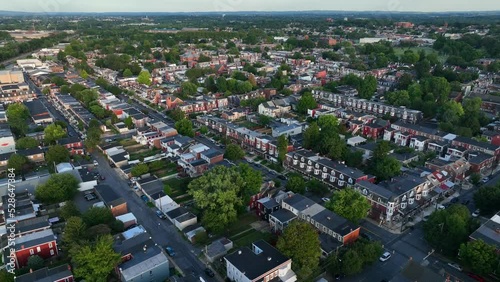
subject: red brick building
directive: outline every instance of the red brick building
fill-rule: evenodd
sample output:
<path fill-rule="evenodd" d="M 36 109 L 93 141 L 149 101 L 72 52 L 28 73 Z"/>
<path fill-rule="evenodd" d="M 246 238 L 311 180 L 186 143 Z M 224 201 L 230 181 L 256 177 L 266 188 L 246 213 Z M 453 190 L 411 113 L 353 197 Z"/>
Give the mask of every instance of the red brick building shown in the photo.
<path fill-rule="evenodd" d="M 27 265 L 28 260 L 30 256 L 35 255 L 39 256 L 44 259 L 47 259 L 54 256 L 58 255 L 58 251 L 56 239 L 52 229 L 48 229 L 42 231 L 29 234 L 15 239 L 15 253 L 9 255 L 15 259 L 15 267 L 18 269 Z"/>

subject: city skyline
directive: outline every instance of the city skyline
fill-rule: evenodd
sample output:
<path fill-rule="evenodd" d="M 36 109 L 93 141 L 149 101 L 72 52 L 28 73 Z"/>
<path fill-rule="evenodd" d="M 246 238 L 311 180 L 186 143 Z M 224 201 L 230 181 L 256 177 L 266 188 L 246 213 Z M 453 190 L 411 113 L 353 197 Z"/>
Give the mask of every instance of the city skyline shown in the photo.
<path fill-rule="evenodd" d="M 34 1 L 26 0 L 19 0 L 14 2 L 2 3 L 0 10 L 24 12 L 56 13 L 61 12 L 81 12 L 85 13 L 94 12 L 208 12 L 227 12 L 250 11 L 262 12 L 269 11 L 358 11 L 417 12 L 440 12 L 495 11 L 500 10 L 500 1 L 494 0 L 472 1 L 468 0 L 449 0 L 437 1 L 425 0 L 417 2 L 406 0 L 358 0 L 347 2 L 325 4 L 325 1 L 315 0 L 306 1 L 300 0 L 280 0 L 270 1 L 256 0 L 251 2 L 240 0 L 216 0 L 208 1 L 202 0 L 166 1 L 152 0 L 145 5 L 136 1 L 125 1 L 111 0 L 107 1 L 89 0 L 83 2 L 67 0 L 53 0 L 49 1 L 41 0 Z"/>

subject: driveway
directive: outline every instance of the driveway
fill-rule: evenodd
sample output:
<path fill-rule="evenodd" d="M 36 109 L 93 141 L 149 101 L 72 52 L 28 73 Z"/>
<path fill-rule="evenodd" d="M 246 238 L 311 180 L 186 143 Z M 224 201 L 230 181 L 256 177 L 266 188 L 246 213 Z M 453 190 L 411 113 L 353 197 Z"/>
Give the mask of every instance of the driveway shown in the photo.
<path fill-rule="evenodd" d="M 127 202 L 128 211 L 133 213 L 141 225 L 146 229 L 153 239 L 159 246 L 164 247 L 168 245 L 173 247 L 176 252 L 175 262 L 184 273 L 192 278 L 193 274 L 197 277 L 203 277 L 205 281 L 217 281 L 213 278 L 207 277 L 204 273 L 205 265 L 198 259 L 198 255 L 202 252 L 185 240 L 175 227 L 167 220 L 161 220 L 155 215 L 154 210 L 146 205 L 127 184 L 127 178 L 118 172 L 118 169 L 110 167 L 107 160 L 101 154 L 93 153 L 93 157 L 97 160 L 99 164 L 98 169 L 101 174 L 106 176 L 105 184 L 109 185 L 113 190 Z M 185 281 L 191 280 L 188 276 Z M 181 281 L 182 279 L 177 278 L 177 281 Z"/>

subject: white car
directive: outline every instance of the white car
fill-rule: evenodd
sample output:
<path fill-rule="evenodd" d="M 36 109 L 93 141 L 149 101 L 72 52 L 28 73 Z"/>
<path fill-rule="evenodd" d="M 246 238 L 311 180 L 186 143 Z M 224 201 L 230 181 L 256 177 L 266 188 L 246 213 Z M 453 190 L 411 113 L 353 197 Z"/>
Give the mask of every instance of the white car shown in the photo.
<path fill-rule="evenodd" d="M 472 213 L 472 217 L 476 218 L 477 217 L 480 215 L 480 211 L 481 210 L 477 209 Z"/>
<path fill-rule="evenodd" d="M 378 259 L 382 262 L 384 262 L 390 259 L 391 257 L 391 253 L 387 252 L 384 252 L 380 258 Z"/>
<path fill-rule="evenodd" d="M 455 263 L 448 263 L 448 267 L 449 266 L 459 271 L 463 271 L 462 270 L 461 266 Z"/>
<path fill-rule="evenodd" d="M 94 159 L 93 164 L 94 166 L 98 166 L 99 165 L 97 161 L 95 160 Z"/>
<path fill-rule="evenodd" d="M 324 197 L 322 199 L 323 203 L 324 201 L 325 203 L 330 201 L 330 198 Z"/>
<path fill-rule="evenodd" d="M 437 205 L 437 209 L 440 210 L 444 210 L 446 207 L 445 206 L 440 204 L 441 205 Z"/>

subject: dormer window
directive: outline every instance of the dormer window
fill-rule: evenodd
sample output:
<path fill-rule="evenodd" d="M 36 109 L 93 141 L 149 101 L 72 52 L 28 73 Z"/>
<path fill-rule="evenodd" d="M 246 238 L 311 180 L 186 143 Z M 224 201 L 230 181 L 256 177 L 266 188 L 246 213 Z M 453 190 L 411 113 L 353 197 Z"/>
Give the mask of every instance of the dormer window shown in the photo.
<path fill-rule="evenodd" d="M 363 195 L 368 195 L 368 190 L 366 189 L 367 188 L 363 189 L 363 193 L 362 191 Z"/>

